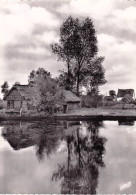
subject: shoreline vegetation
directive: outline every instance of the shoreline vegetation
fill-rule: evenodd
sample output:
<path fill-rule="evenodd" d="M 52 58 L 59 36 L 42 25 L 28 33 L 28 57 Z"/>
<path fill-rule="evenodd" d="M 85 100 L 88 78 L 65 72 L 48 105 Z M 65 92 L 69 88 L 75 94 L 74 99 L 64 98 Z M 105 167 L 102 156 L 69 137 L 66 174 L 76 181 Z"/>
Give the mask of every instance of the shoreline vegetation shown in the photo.
<path fill-rule="evenodd" d="M 16 120 L 19 121 L 36 121 L 48 119 L 52 121 L 53 120 L 81 120 L 79 119 L 86 120 L 120 120 L 118 119 L 127 120 L 136 120 L 136 110 L 128 109 L 120 109 L 102 108 L 82 108 L 75 110 L 65 114 L 61 113 L 52 115 L 47 115 L 39 116 L 41 115 L 31 116 L 2 116 L 1 114 L 0 119 L 0 121 Z"/>

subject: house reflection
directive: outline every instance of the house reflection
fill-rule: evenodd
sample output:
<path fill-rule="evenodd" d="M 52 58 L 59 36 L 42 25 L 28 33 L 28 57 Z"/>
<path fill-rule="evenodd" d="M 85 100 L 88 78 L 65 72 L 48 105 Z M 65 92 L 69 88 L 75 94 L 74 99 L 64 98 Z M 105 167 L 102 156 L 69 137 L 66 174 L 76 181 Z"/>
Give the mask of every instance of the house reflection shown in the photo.
<path fill-rule="evenodd" d="M 11 122 L 13 123 L 4 124 L 4 128 L 2 130 L 2 136 L 8 141 L 10 145 L 14 150 L 18 150 L 32 146 L 36 146 L 36 153 L 38 158 L 41 159 L 42 159 L 44 155 L 44 151 L 46 150 L 45 154 L 49 154 L 53 151 L 51 150 L 55 150 L 55 146 L 56 146 L 59 139 L 61 139 L 62 133 L 62 126 L 57 123 L 35 122 L 37 123 L 15 122 Z"/>
<path fill-rule="evenodd" d="M 118 120 L 118 125 L 123 125 L 130 126 L 134 126 L 135 122 L 134 120 Z"/>
<path fill-rule="evenodd" d="M 84 123 L 76 124 L 74 129 L 72 130 L 74 131 L 69 132 L 69 129 L 71 129 L 71 125 L 68 125 L 67 131 L 65 135 L 65 139 L 67 143 L 67 160 L 65 163 L 58 165 L 58 170 L 53 174 L 52 179 L 53 180 L 62 180 L 61 185 L 61 193 L 64 194 L 96 194 L 96 190 L 98 185 L 99 171 L 99 167 L 104 167 L 103 156 L 105 149 L 104 145 L 106 141 L 106 138 L 100 137 L 99 134 L 99 129 L 102 125 L 102 123 L 100 122 L 86 122 Z"/>
<path fill-rule="evenodd" d="M 2 130 L 2 136 L 8 141 L 10 145 L 14 150 L 18 150 L 29 147 L 35 145 L 37 141 L 37 137 L 39 136 L 34 130 L 32 133 L 32 125 L 31 123 L 17 122 L 19 123 L 13 122 L 12 123 L 6 124 L 5 124 L 3 129 Z"/>

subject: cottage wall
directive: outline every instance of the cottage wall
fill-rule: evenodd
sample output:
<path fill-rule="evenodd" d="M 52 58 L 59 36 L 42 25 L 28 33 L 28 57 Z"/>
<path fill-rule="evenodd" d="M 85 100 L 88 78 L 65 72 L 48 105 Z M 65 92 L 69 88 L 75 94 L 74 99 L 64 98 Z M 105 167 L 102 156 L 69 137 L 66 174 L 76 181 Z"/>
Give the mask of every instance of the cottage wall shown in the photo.
<path fill-rule="evenodd" d="M 16 109 L 20 109 L 21 107 L 21 101 L 14 101 L 14 108 Z"/>
<path fill-rule="evenodd" d="M 27 105 L 27 101 L 23 100 L 22 103 L 22 110 L 24 111 L 28 111 Z"/>
<path fill-rule="evenodd" d="M 76 109 L 80 107 L 81 107 L 81 103 L 79 102 L 69 102 L 67 103 L 68 109 L 68 111 Z"/>
<path fill-rule="evenodd" d="M 17 89 L 13 89 L 6 98 L 7 108 L 12 108 L 13 109 L 14 107 L 15 110 L 19 110 L 21 106 L 22 98 L 21 94 L 19 93 Z"/>

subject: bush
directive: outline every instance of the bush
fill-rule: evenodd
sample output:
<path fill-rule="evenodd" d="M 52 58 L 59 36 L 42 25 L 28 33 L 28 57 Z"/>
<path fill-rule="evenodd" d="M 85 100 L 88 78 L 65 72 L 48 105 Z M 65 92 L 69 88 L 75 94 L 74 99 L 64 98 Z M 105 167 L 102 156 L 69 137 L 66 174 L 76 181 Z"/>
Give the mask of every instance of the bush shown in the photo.
<path fill-rule="evenodd" d="M 82 96 L 82 107 L 87 107 L 91 108 L 92 107 L 96 108 L 97 107 L 101 107 L 103 104 L 103 96 L 101 95 L 85 95 L 87 96 Z"/>

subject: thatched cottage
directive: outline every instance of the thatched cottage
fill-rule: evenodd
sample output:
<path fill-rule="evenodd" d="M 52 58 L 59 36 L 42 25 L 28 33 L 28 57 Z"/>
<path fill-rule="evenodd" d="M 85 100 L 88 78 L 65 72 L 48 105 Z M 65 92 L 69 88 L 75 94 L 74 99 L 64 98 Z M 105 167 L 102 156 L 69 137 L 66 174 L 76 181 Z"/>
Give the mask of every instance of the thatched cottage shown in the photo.
<path fill-rule="evenodd" d="M 59 93 L 62 93 L 63 97 L 64 95 L 63 108 L 63 112 L 66 113 L 71 110 L 75 109 L 81 106 L 81 99 L 75 95 L 75 94 L 68 90 L 60 90 Z"/>
<path fill-rule="evenodd" d="M 119 97 L 121 100 L 124 96 L 128 94 L 129 95 L 133 98 L 135 98 L 135 96 L 134 89 L 118 89 L 117 97 L 119 101 Z"/>
<path fill-rule="evenodd" d="M 9 91 L 4 98 L 4 99 L 7 103 L 7 108 L 8 110 L 12 110 L 12 112 L 18 112 L 22 111 L 27 113 L 30 110 L 35 110 L 38 104 L 40 99 L 40 95 L 38 91 L 32 82 L 29 83 L 31 84 L 25 85 L 17 85 L 12 87 Z M 74 94 L 70 91 L 61 89 L 57 92 L 63 94 L 64 99 L 61 106 L 61 111 L 65 113 L 70 110 L 80 107 L 81 103 L 81 99 L 79 98 Z M 59 109 L 58 110 L 59 112 Z"/>
<path fill-rule="evenodd" d="M 38 94 L 36 89 L 32 83 L 31 83 L 27 85 L 17 85 L 12 87 L 9 91 L 4 98 L 4 99 L 7 103 L 7 109 L 11 109 L 16 111 L 20 111 L 21 108 L 22 110 L 27 112 L 28 110 L 33 109 L 37 106 L 39 99 L 39 94 Z"/>

